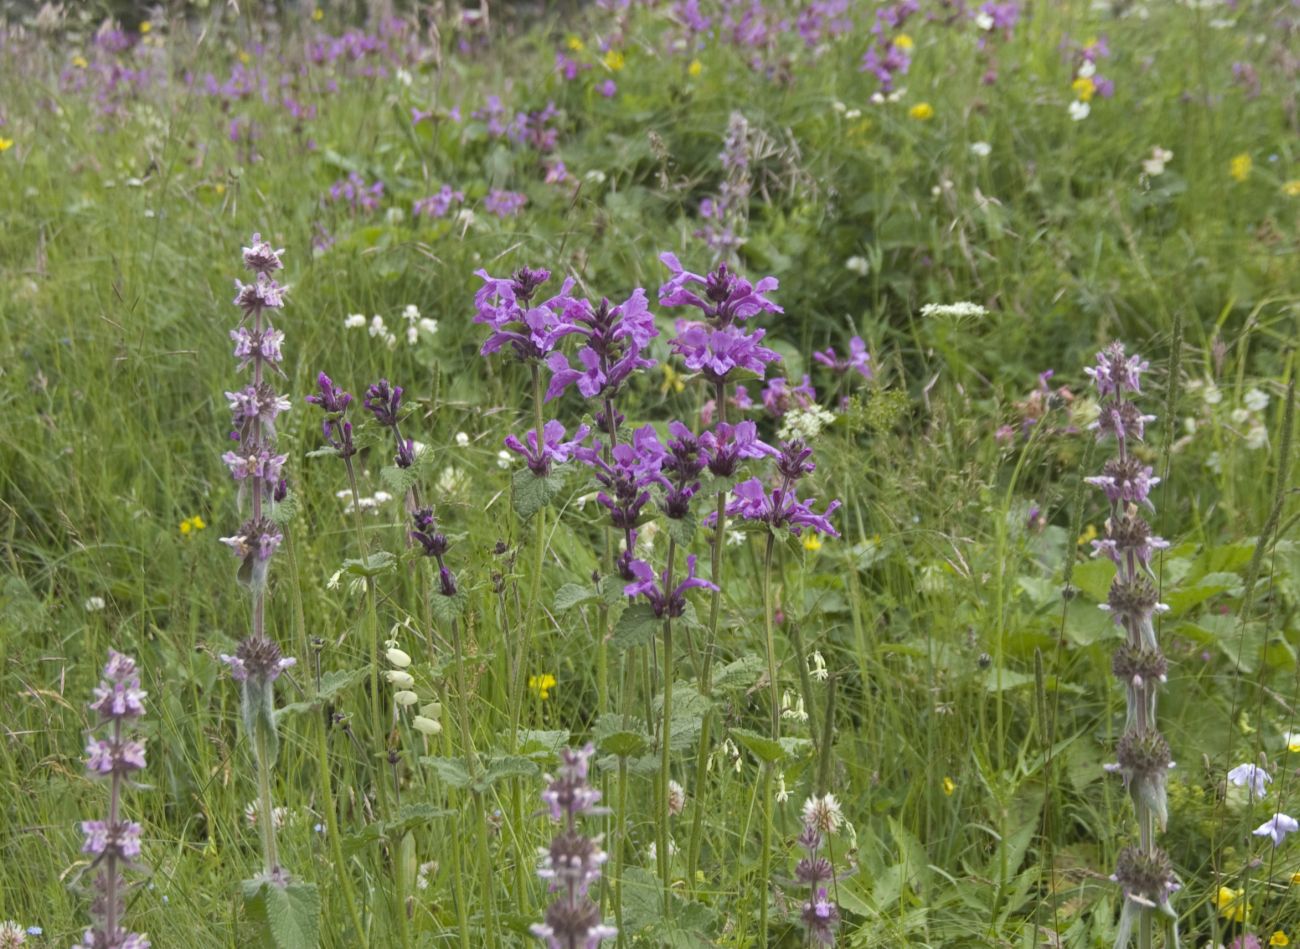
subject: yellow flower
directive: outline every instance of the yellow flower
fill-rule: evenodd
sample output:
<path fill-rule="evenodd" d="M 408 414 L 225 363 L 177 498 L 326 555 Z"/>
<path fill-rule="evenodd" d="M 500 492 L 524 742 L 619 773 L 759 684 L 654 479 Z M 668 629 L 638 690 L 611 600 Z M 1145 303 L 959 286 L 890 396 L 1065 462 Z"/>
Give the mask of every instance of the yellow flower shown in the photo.
<path fill-rule="evenodd" d="M 1233 157 L 1230 162 L 1229 171 L 1230 177 L 1239 182 L 1245 182 L 1250 175 L 1253 164 L 1251 156 L 1247 153 L 1242 153 Z"/>
<path fill-rule="evenodd" d="M 224 183 L 219 182 L 214 185 L 214 189 L 215 193 L 219 196 L 224 195 L 226 189 Z"/>
<path fill-rule="evenodd" d="M 206 524 L 200 515 L 196 515 L 182 521 L 179 526 L 180 532 L 185 536 L 189 536 L 192 532 L 196 532 L 206 528 Z"/>
<path fill-rule="evenodd" d="M 238 57 L 241 63 L 246 65 L 251 62 L 251 55 L 245 51 L 241 51 L 238 53 Z"/>
<path fill-rule="evenodd" d="M 602 60 L 605 66 L 610 70 L 616 72 L 622 70 L 625 64 L 625 58 L 623 53 L 618 50 L 611 49 L 605 55 Z"/>
<path fill-rule="evenodd" d="M 1300 197 L 1300 179 L 1293 179 L 1283 184 L 1282 189 L 1283 193 L 1290 197 Z"/>
<path fill-rule="evenodd" d="M 932 118 L 934 114 L 934 109 L 928 102 L 922 102 L 913 106 L 909 111 L 909 115 L 914 119 L 922 121 L 928 120 Z"/>
<path fill-rule="evenodd" d="M 1292 874 L 1290 878 L 1291 884 L 1300 884 L 1300 872 Z"/>
<path fill-rule="evenodd" d="M 572 35 L 567 39 L 566 44 L 569 50 L 575 52 L 581 52 L 585 47 L 583 40 L 579 37 L 575 35 Z"/>
<path fill-rule="evenodd" d="M 88 62 L 82 55 L 75 55 L 72 59 L 72 65 L 81 69 L 87 68 Z"/>
<path fill-rule="evenodd" d="M 823 545 L 821 541 L 815 532 L 809 531 L 804 538 L 802 543 L 805 550 L 811 552 L 819 551 Z"/>
<path fill-rule="evenodd" d="M 10 149 L 15 142 L 11 139 L 0 137 L 0 154 Z"/>
<path fill-rule="evenodd" d="M 1289 938 L 1283 930 L 1275 930 L 1269 940 L 1268 946 L 1288 946 L 1290 942 Z"/>
<path fill-rule="evenodd" d="M 687 69 L 688 75 L 692 77 L 697 77 L 702 73 L 703 67 L 701 61 L 697 59 L 693 59 Z"/>
<path fill-rule="evenodd" d="M 914 40 L 907 34 L 899 34 L 893 41 L 893 45 L 904 50 L 911 50 L 914 46 Z"/>
<path fill-rule="evenodd" d="M 549 674 L 543 674 L 536 676 L 530 676 L 528 682 L 529 688 L 536 694 L 539 699 L 543 701 L 547 700 L 551 689 L 556 687 L 557 681 L 553 675 Z"/>
<path fill-rule="evenodd" d="M 1244 892 L 1221 885 L 1214 899 L 1214 904 L 1224 918 L 1239 923 L 1245 922 L 1250 911 L 1250 907 L 1244 899 Z"/>
<path fill-rule="evenodd" d="M 1285 732 L 1283 737 L 1288 751 L 1295 753 L 1300 751 L 1300 733 Z"/>
<path fill-rule="evenodd" d="M 320 8 L 315 8 L 310 16 L 314 22 L 320 22 L 324 17 L 324 11 Z"/>
<path fill-rule="evenodd" d="M 677 393 L 684 391 L 685 385 L 685 381 L 680 373 L 672 366 L 666 362 L 661 365 L 664 378 L 660 386 L 660 390 L 661 394 L 666 395 L 670 392 Z"/>
<path fill-rule="evenodd" d="M 1077 543 L 1080 547 L 1087 544 L 1098 537 L 1098 532 L 1095 525 L 1089 524 L 1078 538 Z"/>
<path fill-rule="evenodd" d="M 1096 89 L 1096 85 L 1091 77 L 1084 76 L 1080 76 L 1073 81 L 1071 87 L 1081 102 L 1089 102 L 1094 96 Z"/>
<path fill-rule="evenodd" d="M 139 28 L 140 35 L 148 34 L 152 28 L 151 22 L 146 20 L 140 23 Z"/>
<path fill-rule="evenodd" d="M 942 784 L 943 791 L 946 796 L 951 796 L 955 791 L 956 786 L 954 780 L 948 776 L 944 776 Z"/>

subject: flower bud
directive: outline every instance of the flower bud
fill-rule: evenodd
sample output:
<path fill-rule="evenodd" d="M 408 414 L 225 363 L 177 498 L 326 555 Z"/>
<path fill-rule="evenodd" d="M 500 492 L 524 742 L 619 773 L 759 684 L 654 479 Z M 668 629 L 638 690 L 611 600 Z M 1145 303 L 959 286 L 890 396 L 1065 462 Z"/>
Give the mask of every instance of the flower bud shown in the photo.
<path fill-rule="evenodd" d="M 398 669 L 405 669 L 411 665 L 412 659 L 407 653 L 397 647 L 392 647 L 387 650 L 385 654 L 388 662 Z"/>
<path fill-rule="evenodd" d="M 409 673 L 399 670 L 391 670 L 384 673 L 388 682 L 399 690 L 404 690 L 412 688 L 414 684 L 414 679 Z"/>
<path fill-rule="evenodd" d="M 418 731 L 426 735 L 435 736 L 441 733 L 442 727 L 439 721 L 421 715 L 414 718 L 411 725 Z"/>
<path fill-rule="evenodd" d="M 419 697 L 415 692 L 407 690 L 404 690 L 394 693 L 394 700 L 397 705 L 403 707 L 407 707 L 415 704 L 419 701 Z"/>

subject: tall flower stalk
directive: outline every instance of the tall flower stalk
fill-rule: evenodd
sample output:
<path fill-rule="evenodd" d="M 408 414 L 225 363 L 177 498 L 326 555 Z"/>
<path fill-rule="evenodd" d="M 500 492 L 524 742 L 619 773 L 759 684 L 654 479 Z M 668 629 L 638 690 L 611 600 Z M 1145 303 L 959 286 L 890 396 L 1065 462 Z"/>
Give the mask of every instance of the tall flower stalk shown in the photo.
<path fill-rule="evenodd" d="M 87 744 L 87 769 L 95 777 L 108 778 L 110 785 L 108 819 L 81 822 L 81 829 L 85 839 L 81 852 L 91 855 L 96 895 L 92 905 L 94 923 L 74 949 L 149 949 L 150 943 L 145 935 L 129 932 L 123 926 L 125 883 L 121 875 L 122 869 L 131 866 L 140 852 L 141 824 L 121 818 L 122 789 L 130 782 L 130 774 L 145 767 L 143 740 L 128 737 L 127 727 L 144 714 L 145 693 L 132 658 L 110 650 L 102 680 L 95 690 L 90 709 L 99 717 L 99 725 L 107 730 L 108 738 L 91 737 Z"/>
<path fill-rule="evenodd" d="M 1117 746 L 1117 763 L 1106 768 L 1122 776 L 1132 798 L 1139 830 L 1139 841 L 1120 852 L 1114 878 L 1122 888 L 1124 900 L 1116 940 L 1117 947 L 1128 946 L 1136 923 L 1139 949 L 1151 949 L 1154 936 L 1153 910 L 1171 918 L 1177 943 L 1176 915 L 1168 899 L 1179 887 L 1168 856 L 1156 843 L 1156 833 L 1164 831 L 1167 819 L 1166 775 L 1173 766 L 1169 745 L 1156 726 L 1158 688 L 1166 681 L 1166 662 L 1157 640 L 1153 617 L 1165 608 L 1159 601 L 1150 558 L 1169 544 L 1154 534 L 1138 509 L 1155 510 L 1147 495 L 1160 480 L 1133 452 L 1152 416 L 1144 415 L 1131 396 L 1141 395 L 1141 375 L 1149 365 L 1137 355 L 1126 356 L 1123 345 L 1115 342 L 1097 355 L 1097 366 L 1084 370 L 1093 379 L 1100 401 L 1100 417 L 1094 425 L 1100 440 L 1113 440 L 1117 451 L 1106 461 L 1101 475 L 1084 479 L 1104 492 L 1111 508 L 1103 538 L 1093 542 L 1094 555 L 1107 556 L 1118 567 L 1105 606 L 1125 633 L 1125 642 L 1114 652 L 1113 672 L 1126 686 L 1127 710 L 1125 731 Z"/>

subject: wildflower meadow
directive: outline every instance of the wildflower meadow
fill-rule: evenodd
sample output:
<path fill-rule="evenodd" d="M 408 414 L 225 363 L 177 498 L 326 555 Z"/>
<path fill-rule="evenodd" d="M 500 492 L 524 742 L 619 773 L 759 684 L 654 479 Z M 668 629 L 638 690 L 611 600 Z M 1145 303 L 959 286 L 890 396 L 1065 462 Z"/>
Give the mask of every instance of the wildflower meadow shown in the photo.
<path fill-rule="evenodd" d="M 599 0 L 589 3 L 10 0 L 0 18 L 0 949 L 790 947 L 1278 947 L 1300 942 L 1300 528 L 1296 402 L 1300 313 L 1300 3 L 1295 0 Z"/>

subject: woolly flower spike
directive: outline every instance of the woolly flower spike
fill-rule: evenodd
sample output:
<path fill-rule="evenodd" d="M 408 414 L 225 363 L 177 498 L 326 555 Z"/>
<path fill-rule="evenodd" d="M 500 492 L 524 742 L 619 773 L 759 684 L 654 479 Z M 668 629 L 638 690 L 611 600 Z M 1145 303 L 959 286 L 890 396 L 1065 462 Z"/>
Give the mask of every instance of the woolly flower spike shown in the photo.
<path fill-rule="evenodd" d="M 1135 394 L 1140 394 L 1140 374 L 1149 368 L 1149 363 L 1136 355 L 1126 356 L 1123 344 L 1116 342 L 1097 354 L 1097 367 L 1084 368 L 1084 372 L 1093 379 L 1099 397 L 1115 396 L 1122 398 L 1126 390 Z"/>
<path fill-rule="evenodd" d="M 248 269 L 256 273 L 267 274 L 275 270 L 282 269 L 283 264 L 279 256 L 284 253 L 284 249 L 273 249 L 269 243 L 261 239 L 261 235 L 255 232 L 252 236 L 251 245 L 243 248 L 243 257 L 245 265 Z"/>
<path fill-rule="evenodd" d="M 1161 479 L 1152 475 L 1153 470 L 1151 466 L 1143 465 L 1136 458 L 1109 458 L 1104 466 L 1102 475 L 1083 479 L 1088 483 L 1102 489 L 1111 504 L 1128 503 L 1141 503 L 1153 510 L 1154 508 L 1148 498 L 1151 488 L 1159 484 Z"/>
<path fill-rule="evenodd" d="M 1144 852 L 1136 847 L 1127 847 L 1120 853 L 1112 880 L 1120 884 L 1125 899 L 1116 938 L 1116 945 L 1127 944 L 1134 923 L 1142 909 L 1155 909 L 1172 918 L 1176 915 L 1168 899 L 1181 887 L 1174 875 L 1171 862 L 1163 850 L 1154 847 L 1150 852 Z"/>
<path fill-rule="evenodd" d="M 801 919 L 813 940 L 823 945 L 832 946 L 835 942 L 835 933 L 840 921 L 839 907 L 828 896 L 827 891 L 824 887 L 818 889 L 815 897 L 803 904 Z"/>
<path fill-rule="evenodd" d="M 504 440 L 505 447 L 523 456 L 530 470 L 539 477 L 549 474 L 552 464 L 563 464 L 583 450 L 581 444 L 590 432 L 589 426 L 582 425 L 575 431 L 573 439 L 564 442 L 566 427 L 556 419 L 544 423 L 542 444 L 539 448 L 536 430 L 530 430 L 525 434 L 526 445 L 515 435 L 508 435 Z"/>
<path fill-rule="evenodd" d="M 253 284 L 244 284 L 236 278 L 235 283 L 237 292 L 233 302 L 250 315 L 265 309 L 275 309 L 283 307 L 283 296 L 288 288 L 280 285 L 265 273 L 259 272 Z"/>
<path fill-rule="evenodd" d="M 833 794 L 828 793 L 819 797 L 815 796 L 808 798 L 803 805 L 803 820 L 806 827 L 812 828 L 822 834 L 828 835 L 836 832 L 841 826 L 843 822 L 843 816 L 841 806 Z"/>
<path fill-rule="evenodd" d="M 221 542 L 229 546 L 242 563 L 238 575 L 240 581 L 256 593 L 264 588 L 270 559 L 283 539 L 281 532 L 270 520 L 264 518 L 245 522 L 237 534 L 221 538 Z"/>
<path fill-rule="evenodd" d="M 1252 799 L 1260 799 L 1265 798 L 1267 785 L 1272 781 L 1271 776 L 1261 768 L 1254 764 L 1245 763 L 1231 769 L 1227 774 L 1227 781 L 1235 786 L 1248 788 Z"/>
<path fill-rule="evenodd" d="M 667 567 L 658 580 L 649 564 L 639 560 L 633 560 L 627 565 L 636 580 L 624 586 L 624 594 L 630 597 L 644 595 L 657 617 L 680 617 L 685 609 L 685 591 L 694 588 L 703 588 L 716 591 L 718 587 L 710 582 L 695 576 L 697 558 L 693 555 L 687 555 L 687 576 L 672 589 L 671 593 L 665 594 L 664 590 L 669 580 Z"/>
<path fill-rule="evenodd" d="M 1160 830 L 1164 832 L 1167 821 L 1167 772 L 1174 767 L 1168 743 L 1157 731 L 1142 733 L 1131 730 L 1124 734 L 1117 747 L 1118 763 L 1103 766 L 1107 772 L 1121 774 L 1135 802 L 1150 809 Z"/>
<path fill-rule="evenodd" d="M 857 335 L 850 339 L 850 350 L 847 358 L 841 359 L 831 347 L 819 352 L 815 352 L 813 358 L 818 362 L 826 366 L 838 375 L 842 375 L 851 370 L 860 374 L 863 378 L 870 380 L 875 377 L 870 364 L 870 355 L 867 351 L 865 342 Z"/>
<path fill-rule="evenodd" d="M 598 880 L 607 856 L 600 848 L 600 838 L 589 838 L 578 829 L 577 818 L 605 813 L 607 809 L 596 807 L 601 793 L 587 784 L 589 762 L 595 747 L 589 744 L 580 750 L 564 749 L 560 752 L 561 764 L 556 776 L 547 776 L 548 786 L 540 795 L 553 820 L 563 824 L 550 846 L 542 851 L 538 875 L 549 883 L 549 890 L 559 896 L 546 910 L 543 923 L 533 925 L 530 930 L 552 949 L 596 949 L 602 941 L 617 936 L 617 929 L 603 924 L 599 907 L 588 895 L 591 885 Z"/>
<path fill-rule="evenodd" d="M 322 432 L 328 444 L 345 460 L 355 454 L 357 450 L 352 439 L 352 427 L 350 422 L 346 420 L 345 413 L 353 398 L 351 394 L 334 385 L 330 377 L 322 371 L 318 376 L 317 383 L 320 394 L 307 396 L 306 401 L 322 408 L 327 415 L 322 423 Z"/>
<path fill-rule="evenodd" d="M 1300 830 L 1300 821 L 1280 812 L 1275 814 L 1272 818 L 1253 831 L 1253 835 L 1271 837 L 1275 847 L 1281 844 L 1287 835 Z"/>
<path fill-rule="evenodd" d="M 108 778 L 110 785 L 109 820 L 90 820 L 79 823 L 84 839 L 81 852 L 92 857 L 91 867 L 97 869 L 94 884 L 97 894 L 92 907 L 95 923 L 75 949 L 149 949 L 147 937 L 125 931 L 120 925 L 125 909 L 125 883 L 121 877 L 122 868 L 130 867 L 141 852 L 141 824 L 121 818 L 121 794 L 130 774 L 145 767 L 144 742 L 124 736 L 124 724 L 144 715 L 144 693 L 133 659 L 111 649 L 101 683 L 95 688 L 89 708 L 98 714 L 101 722 L 110 726 L 107 738 L 89 738 L 87 745 L 87 767 L 93 776 Z M 22 939 L 7 944 L 19 945 Z"/>
<path fill-rule="evenodd" d="M 270 639 L 250 637 L 239 644 L 234 656 L 224 654 L 220 655 L 220 660 L 230 666 L 232 679 L 241 684 L 250 680 L 259 683 L 268 684 L 276 680 L 284 669 L 294 666 L 298 660 L 291 657 L 282 657 L 279 647 Z"/>

